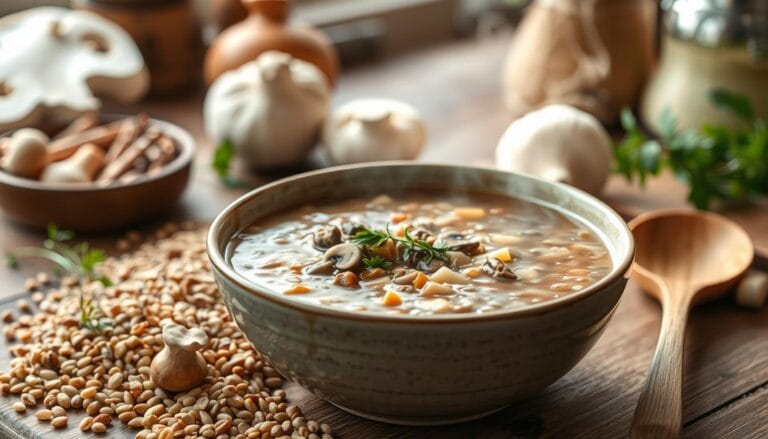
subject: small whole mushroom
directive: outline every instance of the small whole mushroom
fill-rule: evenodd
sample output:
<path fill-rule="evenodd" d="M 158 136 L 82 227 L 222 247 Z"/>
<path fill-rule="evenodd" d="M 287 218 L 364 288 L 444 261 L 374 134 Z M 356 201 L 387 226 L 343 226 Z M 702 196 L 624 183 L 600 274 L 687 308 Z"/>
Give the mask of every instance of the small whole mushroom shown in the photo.
<path fill-rule="evenodd" d="M 105 155 L 102 149 L 93 144 L 85 144 L 79 148 L 70 158 L 57 162 L 52 163 L 46 167 L 41 177 L 41 181 L 49 183 L 80 183 L 91 182 L 103 165 Z"/>
<path fill-rule="evenodd" d="M 164 349 L 155 356 L 150 365 L 150 377 L 156 385 L 170 392 L 182 392 L 198 386 L 203 383 L 208 373 L 207 364 L 199 351 L 208 344 L 208 337 L 204 331 L 198 328 L 188 329 L 184 326 L 173 323 L 168 323 L 163 326 L 162 334 L 165 345 Z"/>
<path fill-rule="evenodd" d="M 17 130 L 8 141 L 6 148 L 7 148 L 0 166 L 7 172 L 24 178 L 37 179 L 43 171 L 48 162 L 47 153 L 48 136 L 40 130 L 29 128 Z"/>
<path fill-rule="evenodd" d="M 416 109 L 409 104 L 391 99 L 359 99 L 347 103 L 336 110 L 324 125 L 322 136 L 323 146 L 334 163 L 339 164 L 387 160 L 410 160 L 416 158 L 426 142 L 426 132 L 424 122 Z"/>
<path fill-rule="evenodd" d="M 565 105 L 550 105 L 539 110 L 531 112 L 511 124 L 501 138 L 496 149 L 496 166 L 501 169 L 537 176 L 547 180 L 566 183 L 594 194 L 599 194 L 608 178 L 610 172 L 612 144 L 609 135 L 597 119 L 584 111 Z"/>
<path fill-rule="evenodd" d="M 359 267 L 362 262 L 362 250 L 357 245 L 349 243 L 342 243 L 334 246 L 327 250 L 324 255 L 324 258 L 329 261 L 333 261 L 336 269 L 343 271 L 352 270 Z"/>

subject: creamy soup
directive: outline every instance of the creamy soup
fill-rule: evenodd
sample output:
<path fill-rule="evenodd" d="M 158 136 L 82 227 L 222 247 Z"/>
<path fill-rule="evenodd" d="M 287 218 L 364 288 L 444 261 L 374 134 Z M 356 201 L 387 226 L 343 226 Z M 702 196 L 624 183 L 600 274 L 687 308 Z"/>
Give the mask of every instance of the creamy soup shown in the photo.
<path fill-rule="evenodd" d="M 611 261 L 606 247 L 594 232 L 576 220 L 553 209 L 529 202 L 505 197 L 476 194 L 449 197 L 424 194 L 408 196 L 381 195 L 371 199 L 360 199 L 304 207 L 274 215 L 245 229 L 234 238 L 228 249 L 229 262 L 239 274 L 277 294 L 328 307 L 363 313 L 389 313 L 413 315 L 428 315 L 452 313 L 480 313 L 522 307 L 574 293 L 591 285 L 609 273 Z"/>

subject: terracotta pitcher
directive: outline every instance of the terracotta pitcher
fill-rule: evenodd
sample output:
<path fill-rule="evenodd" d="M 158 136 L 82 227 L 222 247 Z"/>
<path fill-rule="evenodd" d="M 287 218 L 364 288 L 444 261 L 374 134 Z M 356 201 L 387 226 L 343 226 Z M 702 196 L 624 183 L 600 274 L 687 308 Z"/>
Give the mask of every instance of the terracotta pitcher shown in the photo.
<path fill-rule="evenodd" d="M 232 70 L 268 51 L 275 50 L 287 53 L 297 58 L 315 65 L 323 72 L 330 84 L 334 83 L 338 68 L 337 56 L 329 40 L 322 34 L 316 30 L 306 26 L 292 25 L 288 23 L 290 1 L 286 0 L 241 0 L 248 11 L 248 18 L 226 29 L 214 42 L 207 53 L 205 63 L 205 77 L 209 85 L 224 72 Z"/>

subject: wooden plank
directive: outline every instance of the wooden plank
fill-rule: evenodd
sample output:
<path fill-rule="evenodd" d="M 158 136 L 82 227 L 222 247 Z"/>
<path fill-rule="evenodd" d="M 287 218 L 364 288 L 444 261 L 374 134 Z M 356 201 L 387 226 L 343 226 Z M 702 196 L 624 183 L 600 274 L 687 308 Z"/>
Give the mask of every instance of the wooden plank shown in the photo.
<path fill-rule="evenodd" d="M 289 398 L 300 406 L 307 416 L 331 424 L 342 438 L 370 437 L 415 438 L 508 437 L 512 435 L 525 436 L 621 437 L 626 435 L 636 401 L 654 349 L 660 319 L 658 305 L 631 285 L 601 339 L 580 364 L 541 395 L 531 400 L 518 403 L 490 417 L 456 426 L 433 428 L 408 428 L 368 421 L 346 413 L 312 395 L 295 385 L 288 386 Z M 722 431 L 719 426 L 704 421 L 719 414 L 718 410 L 724 402 L 736 399 L 768 382 L 768 325 L 763 324 L 768 316 L 768 309 L 754 312 L 736 307 L 729 298 L 694 308 L 687 337 L 684 391 L 684 420 L 692 424 L 690 430 L 703 435 L 713 431 Z M 63 437 L 46 425 L 36 421 L 31 410 L 22 418 L 10 408 L 16 398 L 2 397 L 0 401 L 0 426 L 10 427 L 22 437 Z M 740 431 L 761 431 L 765 422 L 759 417 L 744 416 L 739 422 Z M 0 339 L 0 368 L 7 370 L 9 359 L 6 341 Z M 71 421 L 65 437 L 79 437 L 77 426 L 82 415 L 81 411 Z M 126 428 L 110 430 L 115 437 L 133 437 Z M 0 310 L 15 306 L 12 301 L 5 301 Z"/>
<path fill-rule="evenodd" d="M 767 384 L 746 395 L 732 402 L 711 416 L 706 417 L 691 425 L 686 431 L 684 437 L 693 439 L 724 438 L 763 438 L 768 437 L 768 391 Z"/>

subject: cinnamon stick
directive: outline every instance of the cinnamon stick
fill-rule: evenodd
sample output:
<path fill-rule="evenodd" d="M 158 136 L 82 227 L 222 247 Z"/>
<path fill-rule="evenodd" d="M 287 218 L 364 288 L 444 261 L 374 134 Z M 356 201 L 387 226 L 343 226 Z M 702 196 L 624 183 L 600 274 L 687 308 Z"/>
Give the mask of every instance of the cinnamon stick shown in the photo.
<path fill-rule="evenodd" d="M 126 121 L 121 127 L 115 139 L 109 147 L 105 159 L 105 163 L 108 164 L 112 162 L 118 157 L 135 141 L 137 137 L 143 133 L 146 127 L 148 119 L 147 115 L 142 113 Z"/>
<path fill-rule="evenodd" d="M 130 170 L 137 158 L 143 155 L 147 148 L 153 144 L 160 136 L 160 132 L 156 130 L 149 130 L 134 141 L 125 151 L 112 162 L 107 165 L 99 177 L 97 181 L 102 182 L 111 182 L 116 180 L 123 174 Z"/>
<path fill-rule="evenodd" d="M 98 115 L 94 112 L 89 112 L 77 118 L 55 136 L 53 140 L 55 140 L 85 131 L 98 125 L 99 121 Z"/>
<path fill-rule="evenodd" d="M 52 141 L 48 146 L 49 161 L 59 161 L 67 158 L 73 154 L 82 145 L 88 143 L 92 143 L 100 147 L 104 148 L 113 142 L 117 136 L 121 126 L 125 123 L 126 119 L 122 119 L 108 124 L 95 127 L 81 132 L 68 135 Z"/>

